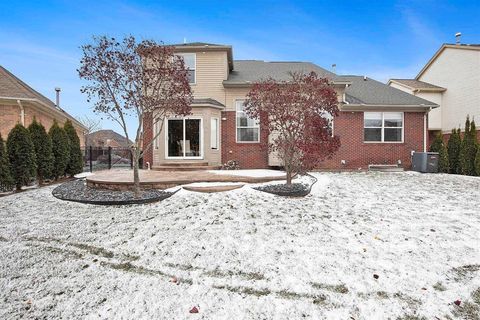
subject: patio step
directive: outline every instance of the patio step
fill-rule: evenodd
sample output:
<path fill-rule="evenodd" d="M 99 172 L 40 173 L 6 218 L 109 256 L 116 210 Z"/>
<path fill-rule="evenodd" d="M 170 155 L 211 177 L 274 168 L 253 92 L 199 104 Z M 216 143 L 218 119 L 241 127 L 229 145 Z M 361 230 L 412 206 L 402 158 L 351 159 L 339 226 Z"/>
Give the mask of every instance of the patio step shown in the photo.
<path fill-rule="evenodd" d="M 181 161 L 183 162 L 165 162 L 160 165 L 163 166 L 169 166 L 180 167 L 199 166 L 207 166 L 209 165 L 207 161 L 195 162 L 185 162 Z"/>
<path fill-rule="evenodd" d="M 211 166 L 207 164 L 208 165 L 189 165 L 185 166 L 175 165 L 164 165 L 156 166 L 152 167 L 152 170 L 161 171 L 188 171 L 209 170 L 216 170 L 221 168 L 221 166 Z"/>

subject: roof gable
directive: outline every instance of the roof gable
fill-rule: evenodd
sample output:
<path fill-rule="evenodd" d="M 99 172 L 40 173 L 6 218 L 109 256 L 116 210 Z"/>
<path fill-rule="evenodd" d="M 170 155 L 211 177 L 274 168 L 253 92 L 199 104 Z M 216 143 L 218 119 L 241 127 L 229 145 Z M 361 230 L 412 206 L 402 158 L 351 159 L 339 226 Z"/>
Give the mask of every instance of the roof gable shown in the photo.
<path fill-rule="evenodd" d="M 422 75 L 438 57 L 439 56 L 441 55 L 444 50 L 448 48 L 452 49 L 471 50 L 476 50 L 480 51 L 480 44 L 452 44 L 444 43 L 439 49 L 420 71 L 415 78 L 417 81 Z"/>
<path fill-rule="evenodd" d="M 6 69 L 2 66 L 0 66 L 0 98 L 19 99 L 35 100 L 48 107 L 56 112 L 61 112 L 68 118 L 73 121 L 78 125 L 84 127 L 83 125 L 61 108 L 56 106 L 52 101 L 31 87 Z"/>

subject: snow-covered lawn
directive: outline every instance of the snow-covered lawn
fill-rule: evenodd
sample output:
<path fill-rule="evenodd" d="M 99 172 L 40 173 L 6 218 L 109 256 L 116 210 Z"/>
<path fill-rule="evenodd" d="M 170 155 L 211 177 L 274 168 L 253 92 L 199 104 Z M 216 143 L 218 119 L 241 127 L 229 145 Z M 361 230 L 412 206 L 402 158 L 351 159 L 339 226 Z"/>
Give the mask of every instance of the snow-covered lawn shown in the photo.
<path fill-rule="evenodd" d="M 139 206 L 112 207 L 96 206 L 60 201 L 51 196 L 52 186 L 0 198 L 0 319 L 22 318 L 181 319 L 287 319 L 309 318 L 318 319 L 393 319 L 415 315 L 429 319 L 467 318 L 478 319 L 480 296 L 471 296 L 480 286 L 480 179 L 460 176 L 405 173 L 314 173 L 318 180 L 309 196 L 302 198 L 282 198 L 254 190 L 247 186 L 230 192 L 210 194 L 194 193 L 183 190 L 163 202 Z M 198 306 L 199 314 L 188 313 L 193 306 Z M 453 304 L 457 300 L 461 301 L 460 308 Z"/>

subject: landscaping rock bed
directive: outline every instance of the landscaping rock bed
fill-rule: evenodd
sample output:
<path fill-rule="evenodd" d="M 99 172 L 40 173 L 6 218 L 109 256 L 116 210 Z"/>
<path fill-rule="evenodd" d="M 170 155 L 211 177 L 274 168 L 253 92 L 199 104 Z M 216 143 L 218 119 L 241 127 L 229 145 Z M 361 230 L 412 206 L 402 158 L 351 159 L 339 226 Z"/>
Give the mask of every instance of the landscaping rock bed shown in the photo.
<path fill-rule="evenodd" d="M 57 187 L 52 192 L 53 196 L 59 199 L 64 200 L 90 204 L 105 205 L 117 205 L 138 204 L 149 203 L 163 200 L 171 196 L 176 192 L 168 192 L 154 189 L 148 190 L 142 190 L 139 198 L 135 198 L 133 191 L 116 191 L 92 188 L 87 186 L 85 180 L 75 180 L 64 183 Z"/>
<path fill-rule="evenodd" d="M 256 187 L 253 189 L 257 190 L 277 195 L 281 196 L 292 197 L 303 197 L 309 194 L 313 185 L 317 180 L 314 176 L 307 175 L 304 180 L 302 177 L 302 182 L 298 183 L 292 183 L 291 185 L 283 184 L 272 184 Z"/>

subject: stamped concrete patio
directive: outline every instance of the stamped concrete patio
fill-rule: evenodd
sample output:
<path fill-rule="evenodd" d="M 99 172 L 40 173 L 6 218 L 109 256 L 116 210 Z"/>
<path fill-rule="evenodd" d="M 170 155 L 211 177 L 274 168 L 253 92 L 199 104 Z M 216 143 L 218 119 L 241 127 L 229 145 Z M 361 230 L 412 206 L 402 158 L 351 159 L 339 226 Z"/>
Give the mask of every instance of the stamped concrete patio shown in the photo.
<path fill-rule="evenodd" d="M 213 170 L 183 171 L 168 171 L 140 170 L 140 184 L 142 189 L 165 189 L 180 185 L 196 183 L 261 183 L 278 180 L 286 180 L 285 172 L 272 170 Z M 87 184 L 92 187 L 103 188 L 115 190 L 125 190 L 133 187 L 133 174 L 132 170 L 104 170 L 87 177 Z"/>

